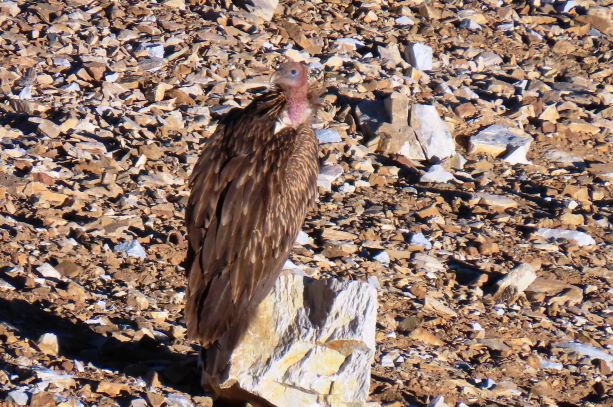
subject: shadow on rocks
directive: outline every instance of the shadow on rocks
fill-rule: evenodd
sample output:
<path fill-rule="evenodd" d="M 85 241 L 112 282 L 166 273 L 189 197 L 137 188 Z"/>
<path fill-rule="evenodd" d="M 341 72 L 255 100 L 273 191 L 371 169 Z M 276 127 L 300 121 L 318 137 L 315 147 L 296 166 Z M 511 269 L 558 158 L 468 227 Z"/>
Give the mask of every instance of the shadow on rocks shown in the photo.
<path fill-rule="evenodd" d="M 9 300 L 0 298 L 0 322 L 14 328 L 17 336 L 35 341 L 43 334 L 51 332 L 57 335 L 60 346 L 60 354 L 67 358 L 79 360 L 85 363 L 90 363 L 100 368 L 115 370 L 122 374 L 134 377 L 147 377 L 154 372 L 158 372 L 162 384 L 172 389 L 194 395 L 205 395 L 200 384 L 200 372 L 197 367 L 195 354 L 184 355 L 174 352 L 151 339 L 146 337 L 137 342 L 126 342 L 94 332 L 88 325 L 76 320 L 54 314 L 43 309 L 40 303 L 30 303 L 21 299 Z"/>

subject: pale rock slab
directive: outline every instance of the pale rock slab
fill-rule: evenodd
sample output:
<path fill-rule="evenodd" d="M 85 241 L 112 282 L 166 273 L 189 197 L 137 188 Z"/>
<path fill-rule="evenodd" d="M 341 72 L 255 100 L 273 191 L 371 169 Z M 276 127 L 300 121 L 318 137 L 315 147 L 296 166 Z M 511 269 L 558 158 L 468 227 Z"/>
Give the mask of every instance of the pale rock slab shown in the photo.
<path fill-rule="evenodd" d="M 579 246 L 595 245 L 596 241 L 588 234 L 583 232 L 565 229 L 540 228 L 534 233 L 538 236 L 542 237 L 546 239 L 565 240 L 570 240 L 574 242 Z"/>
<path fill-rule="evenodd" d="M 42 276 L 46 278 L 62 279 L 62 276 L 51 264 L 47 263 L 43 263 L 42 265 L 36 268 L 37 272 Z"/>
<path fill-rule="evenodd" d="M 455 143 L 448 126 L 439 116 L 435 106 L 417 104 L 412 106 L 410 118 L 410 125 L 415 131 L 418 140 L 425 154 L 428 159 L 435 157 L 442 159 L 453 156 L 455 152 Z"/>
<path fill-rule="evenodd" d="M 494 66 L 499 65 L 503 63 L 503 59 L 499 55 L 489 51 L 485 51 L 480 53 L 476 59 L 477 63 L 485 68 Z"/>
<path fill-rule="evenodd" d="M 486 193 L 474 193 L 471 200 L 475 202 L 486 206 L 503 209 L 506 209 L 518 207 L 518 203 L 509 197 L 498 195 Z"/>
<path fill-rule="evenodd" d="M 342 141 L 340 134 L 336 131 L 331 129 L 319 129 L 315 131 L 318 140 L 320 144 L 333 143 L 338 143 Z"/>
<path fill-rule="evenodd" d="M 287 406 L 356 407 L 369 405 L 366 401 L 369 393 L 371 364 L 374 360 L 377 301 L 376 288 L 366 282 L 352 281 L 343 282 L 333 279 L 315 280 L 289 273 L 281 275 L 272 291 L 260 304 L 244 336 L 231 353 L 225 370 L 218 374 L 213 373 L 215 363 L 207 359 L 203 381 L 218 386 L 217 391 L 224 398 L 224 392 L 234 393 L 237 386 L 247 393 L 266 400 L 276 406 Z"/>
<path fill-rule="evenodd" d="M 271 21 L 278 6 L 279 2 L 278 0 L 251 0 L 252 5 L 247 6 L 248 10 L 255 15 L 267 21 Z"/>
<path fill-rule="evenodd" d="M 569 152 L 558 150 L 549 150 L 544 154 L 545 158 L 552 162 L 559 163 L 568 164 L 583 163 L 584 159 L 580 156 L 573 154 Z"/>
<path fill-rule="evenodd" d="M 507 127 L 500 125 L 491 125 L 470 138 L 468 154 L 484 153 L 496 157 L 504 154 L 503 159 L 512 164 L 530 164 L 526 156 L 532 142 L 532 138 L 524 134 L 517 134 Z"/>
<path fill-rule="evenodd" d="M 441 165 L 433 165 L 420 178 L 420 182 L 425 183 L 431 182 L 432 183 L 446 183 L 450 181 L 457 181 L 453 175 L 449 172 Z"/>
<path fill-rule="evenodd" d="M 9 402 L 11 402 L 18 406 L 24 406 L 28 404 L 28 400 L 29 400 L 28 394 L 24 391 L 20 390 L 14 390 L 10 392 L 9 392 L 6 399 Z"/>
<path fill-rule="evenodd" d="M 515 297 L 520 293 L 524 292 L 537 278 L 535 267 L 530 264 L 526 263 L 517 266 L 513 269 L 503 278 L 497 283 L 498 288 L 494 298 L 508 297 L 510 298 Z"/>

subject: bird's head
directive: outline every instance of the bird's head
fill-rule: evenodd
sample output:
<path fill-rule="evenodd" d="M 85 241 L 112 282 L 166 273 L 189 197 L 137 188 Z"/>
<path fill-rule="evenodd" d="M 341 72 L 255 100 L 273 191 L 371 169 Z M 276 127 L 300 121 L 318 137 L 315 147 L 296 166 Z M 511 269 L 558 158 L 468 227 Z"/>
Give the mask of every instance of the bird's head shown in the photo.
<path fill-rule="evenodd" d="M 273 75 L 271 79 L 273 83 L 281 88 L 284 92 L 295 93 L 300 93 L 308 88 L 308 72 L 307 68 L 304 64 L 297 62 L 286 62 L 281 65 Z"/>

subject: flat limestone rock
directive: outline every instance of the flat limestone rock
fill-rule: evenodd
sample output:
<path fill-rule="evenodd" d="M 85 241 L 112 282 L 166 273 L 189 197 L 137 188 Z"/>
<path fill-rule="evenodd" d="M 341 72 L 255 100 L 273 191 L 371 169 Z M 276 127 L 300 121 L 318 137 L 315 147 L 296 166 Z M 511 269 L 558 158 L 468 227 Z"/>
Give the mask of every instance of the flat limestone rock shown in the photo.
<path fill-rule="evenodd" d="M 427 105 L 417 104 L 412 106 L 410 118 L 410 125 L 414 130 L 427 158 L 431 159 L 435 157 L 442 159 L 453 156 L 455 152 L 455 143 L 448 126 L 440 117 L 434 105 Z"/>
<path fill-rule="evenodd" d="M 526 155 L 532 142 L 532 138 L 526 135 L 517 134 L 506 127 L 496 124 L 488 127 L 470 138 L 469 145 L 469 154 L 484 153 L 496 157 L 504 154 L 503 159 L 512 164 L 526 164 L 531 163 L 527 160 Z"/>
<path fill-rule="evenodd" d="M 577 245 L 582 246 L 595 245 L 596 241 L 592 237 L 586 233 L 579 231 L 563 229 L 539 228 L 535 234 L 546 239 L 554 239 L 569 240 L 575 242 Z"/>
<path fill-rule="evenodd" d="M 366 282 L 352 281 L 342 282 L 334 279 L 316 280 L 290 273 L 281 275 L 272 291 L 259 306 L 244 337 L 231 353 L 225 370 L 220 374 L 213 374 L 213 359 L 208 352 L 203 382 L 218 384 L 217 393 L 222 397 L 236 397 L 237 385 L 243 391 L 278 406 L 307 406 L 354 407 L 370 405 L 366 402 L 369 393 L 371 364 L 375 354 L 375 332 L 377 301 L 376 288 Z"/>

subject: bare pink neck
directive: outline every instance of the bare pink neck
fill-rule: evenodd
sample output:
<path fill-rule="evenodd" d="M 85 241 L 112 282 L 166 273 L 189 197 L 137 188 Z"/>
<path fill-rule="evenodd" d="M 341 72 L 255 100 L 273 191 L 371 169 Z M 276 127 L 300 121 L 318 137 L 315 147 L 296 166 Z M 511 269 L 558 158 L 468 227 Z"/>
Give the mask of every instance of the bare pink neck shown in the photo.
<path fill-rule="evenodd" d="M 294 125 L 299 125 L 307 121 L 310 113 L 307 91 L 307 86 L 293 89 L 286 94 L 287 106 L 287 113 L 290 120 Z"/>

